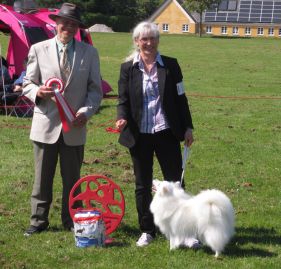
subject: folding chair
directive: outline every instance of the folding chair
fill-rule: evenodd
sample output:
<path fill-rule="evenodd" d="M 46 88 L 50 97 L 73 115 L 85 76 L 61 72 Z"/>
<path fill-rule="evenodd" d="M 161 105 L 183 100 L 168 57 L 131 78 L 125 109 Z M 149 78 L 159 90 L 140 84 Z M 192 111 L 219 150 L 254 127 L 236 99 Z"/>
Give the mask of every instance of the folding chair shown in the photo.
<path fill-rule="evenodd" d="M 34 104 L 30 99 L 23 95 L 20 95 L 12 106 L 12 109 L 9 115 L 11 116 L 22 117 L 31 117 L 33 116 Z"/>
<path fill-rule="evenodd" d="M 4 92 L 2 88 L 1 88 L 0 97 L 0 102 L 1 114 L 10 114 L 11 108 L 11 104 L 12 106 L 17 98 L 18 98 L 19 94 L 20 93 L 13 93 L 12 90 L 11 91 L 13 85 L 11 84 L 6 84 L 8 85 L 4 85 L 4 90 L 5 88 Z M 0 86 L 1 87 L 1 84 Z"/>

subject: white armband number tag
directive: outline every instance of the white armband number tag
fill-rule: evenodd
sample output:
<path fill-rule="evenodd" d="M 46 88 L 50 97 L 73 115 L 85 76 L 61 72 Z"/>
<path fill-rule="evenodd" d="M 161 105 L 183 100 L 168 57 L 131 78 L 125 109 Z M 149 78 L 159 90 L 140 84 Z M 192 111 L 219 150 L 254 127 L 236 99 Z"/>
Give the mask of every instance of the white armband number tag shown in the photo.
<path fill-rule="evenodd" d="M 184 85 L 182 80 L 181 82 L 177 83 L 176 87 L 177 85 L 177 91 L 178 95 L 182 95 L 185 94 Z"/>

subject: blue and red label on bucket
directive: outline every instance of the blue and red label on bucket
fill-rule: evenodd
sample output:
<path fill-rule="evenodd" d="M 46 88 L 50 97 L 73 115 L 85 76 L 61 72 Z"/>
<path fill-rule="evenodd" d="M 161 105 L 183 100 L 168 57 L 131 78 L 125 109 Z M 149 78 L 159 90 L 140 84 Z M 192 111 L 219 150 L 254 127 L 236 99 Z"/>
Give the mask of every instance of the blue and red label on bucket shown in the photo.
<path fill-rule="evenodd" d="M 94 210 L 92 211 L 81 211 L 76 213 L 73 218 L 74 226 L 75 243 L 77 247 L 81 247 L 98 246 L 104 246 L 105 240 L 105 227 L 104 222 L 102 218 L 101 212 Z"/>

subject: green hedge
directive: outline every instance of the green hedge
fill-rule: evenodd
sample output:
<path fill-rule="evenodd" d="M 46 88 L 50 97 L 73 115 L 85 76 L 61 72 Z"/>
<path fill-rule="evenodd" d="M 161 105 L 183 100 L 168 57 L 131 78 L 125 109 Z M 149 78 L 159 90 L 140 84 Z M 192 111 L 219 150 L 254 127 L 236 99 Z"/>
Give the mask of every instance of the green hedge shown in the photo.
<path fill-rule="evenodd" d="M 109 16 L 99 13 L 94 13 L 96 14 L 90 13 L 92 14 L 88 13 L 88 14 L 84 16 L 83 21 L 87 24 L 85 25 L 91 26 L 95 24 L 104 24 L 110 27 L 116 32 L 130 32 L 131 30 L 134 26 L 136 22 L 134 17 L 126 16 L 123 15 Z"/>

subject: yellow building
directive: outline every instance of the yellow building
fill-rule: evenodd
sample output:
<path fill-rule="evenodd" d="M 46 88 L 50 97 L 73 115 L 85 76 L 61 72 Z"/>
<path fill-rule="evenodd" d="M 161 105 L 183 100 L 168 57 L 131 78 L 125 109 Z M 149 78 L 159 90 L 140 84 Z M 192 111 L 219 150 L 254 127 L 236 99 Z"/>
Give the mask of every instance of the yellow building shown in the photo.
<path fill-rule="evenodd" d="M 208 10 L 204 12 L 202 24 L 202 33 L 217 36 L 224 36 L 255 37 L 281 37 L 281 0 L 222 0 L 219 5 L 214 5 Z M 199 18 L 198 14 L 188 12 L 175 0 L 167 0 L 161 5 L 149 19 L 149 20 L 159 25 L 160 32 L 165 33 L 171 33 L 180 34 L 191 33 L 193 34 L 198 32 Z"/>
<path fill-rule="evenodd" d="M 196 25 L 197 25 L 196 21 L 179 3 L 175 0 L 169 0 L 164 2 L 148 20 L 158 25 L 161 33 L 174 33 L 179 34 L 192 33 L 196 33 Z"/>

